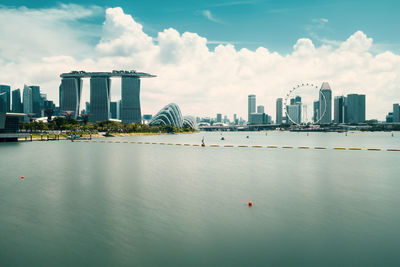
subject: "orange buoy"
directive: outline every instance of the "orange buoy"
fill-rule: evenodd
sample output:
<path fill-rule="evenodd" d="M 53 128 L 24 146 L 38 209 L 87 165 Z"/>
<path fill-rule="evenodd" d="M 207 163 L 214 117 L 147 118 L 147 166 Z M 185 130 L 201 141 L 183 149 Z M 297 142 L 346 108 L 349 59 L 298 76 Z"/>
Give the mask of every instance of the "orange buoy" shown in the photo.
<path fill-rule="evenodd" d="M 253 204 L 250 200 L 248 203 L 249 206 L 252 206 Z"/>
<path fill-rule="evenodd" d="M 21 179 L 24 179 L 24 176 L 21 176 Z"/>

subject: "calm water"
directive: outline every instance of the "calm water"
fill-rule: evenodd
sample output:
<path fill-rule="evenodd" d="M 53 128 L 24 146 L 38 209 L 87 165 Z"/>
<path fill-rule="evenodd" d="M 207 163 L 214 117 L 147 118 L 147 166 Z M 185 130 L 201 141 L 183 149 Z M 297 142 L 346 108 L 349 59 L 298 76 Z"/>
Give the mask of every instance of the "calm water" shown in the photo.
<path fill-rule="evenodd" d="M 59 141 L 6 144 L 0 144 L 0 266 L 400 266 L 400 174 L 400 152 L 281 149 L 253 148 L 224 148 L 111 143 L 91 143 Z M 188 135 L 146 136 L 111 138 L 106 140 L 188 143 L 199 143 L 204 135 L 207 144 L 284 145 L 303 146 L 400 148 L 400 133 L 359 133 L 340 134 L 336 133 L 267 133 L 224 133 L 225 141 L 220 140 L 221 134 L 213 132 Z M 250 199 L 255 205 L 250 208 L 246 204 Z"/>

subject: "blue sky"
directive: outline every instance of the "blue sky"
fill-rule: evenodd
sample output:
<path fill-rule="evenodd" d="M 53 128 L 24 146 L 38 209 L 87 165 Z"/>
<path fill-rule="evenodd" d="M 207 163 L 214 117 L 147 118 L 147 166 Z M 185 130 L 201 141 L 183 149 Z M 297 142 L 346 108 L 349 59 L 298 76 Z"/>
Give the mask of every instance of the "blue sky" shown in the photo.
<path fill-rule="evenodd" d="M 209 0 L 161 1 L 152 0 L 130 1 L 10 1 L 0 4 L 0 67 L 0 84 L 9 84 L 14 88 L 23 88 L 24 84 L 41 85 L 41 90 L 58 103 L 59 74 L 73 70 L 106 71 L 117 69 L 134 69 L 155 74 L 157 78 L 143 80 L 141 97 L 143 114 L 153 114 L 170 102 L 178 103 L 185 115 L 213 116 L 217 113 L 247 117 L 247 94 L 257 94 L 257 104 L 264 105 L 267 113 L 274 116 L 276 98 L 285 96 L 290 89 L 297 84 L 310 82 L 314 84 L 329 82 L 334 96 L 356 93 L 366 94 L 367 108 L 367 118 L 383 119 L 394 103 L 400 102 L 400 37 L 398 33 L 400 1 L 349 1 L 235 0 L 213 1 Z M 112 82 L 112 101 L 120 99 L 120 85 L 117 79 Z M 89 99 L 88 81 L 85 82 L 81 103 Z"/>
<path fill-rule="evenodd" d="M 374 45 L 372 51 L 378 52 L 388 49 L 394 52 L 400 51 L 400 35 L 396 34 L 400 23 L 400 17 L 398 13 L 400 9 L 400 1 L 391 0 L 373 1 L 362 1 L 340 0 L 333 1 L 321 0 L 306 0 L 302 1 L 290 0 L 228 0 L 220 1 L 202 0 L 173 0 L 167 1 L 154 0 L 138 1 L 121 0 L 112 2 L 112 6 L 120 6 L 137 21 L 142 24 L 146 33 L 153 36 L 164 29 L 171 27 L 176 29 L 180 32 L 194 32 L 207 38 L 212 46 L 212 41 L 233 43 L 237 48 L 246 47 L 250 49 L 255 49 L 260 46 L 266 47 L 270 50 L 285 54 L 290 52 L 294 43 L 300 38 L 308 37 L 318 46 L 326 42 L 332 44 L 343 40 L 359 29 L 369 36 L 374 36 Z M 25 6 L 29 8 L 46 8 L 57 6 L 60 2 L 44 0 L 40 1 L 7 1 L 5 6 Z M 81 5 L 97 5 L 103 7 L 110 7 L 110 1 L 99 0 L 97 1 L 71 1 L 62 3 L 75 3 Z M 100 17 L 93 23 L 101 23 L 105 17 Z"/>

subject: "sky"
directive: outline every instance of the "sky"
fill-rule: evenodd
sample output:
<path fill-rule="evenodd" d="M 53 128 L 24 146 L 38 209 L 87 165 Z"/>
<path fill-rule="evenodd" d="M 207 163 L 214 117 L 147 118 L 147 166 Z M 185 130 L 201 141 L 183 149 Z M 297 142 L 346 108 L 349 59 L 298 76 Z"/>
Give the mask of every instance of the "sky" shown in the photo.
<path fill-rule="evenodd" d="M 142 114 L 154 114 L 166 104 L 173 102 L 179 105 L 184 115 L 207 116 L 215 117 L 218 112 L 231 118 L 234 113 L 247 118 L 247 95 L 257 94 L 257 105 L 264 105 L 266 112 L 275 117 L 275 98 L 285 97 L 292 87 L 307 82 L 320 85 L 325 81 L 329 82 L 334 96 L 352 93 L 366 94 L 367 108 L 367 119 L 383 119 L 392 108 L 392 104 L 400 102 L 400 37 L 398 33 L 400 1 L 328 1 L 252 0 L 202 1 L 194 0 L 178 1 L 112 1 L 78 1 L 58 2 L 57 1 L 7 1 L 0 3 L 0 84 L 10 84 L 13 88 L 23 88 L 24 84 L 41 86 L 41 90 L 58 103 L 59 74 L 73 70 L 100 71 L 110 71 L 116 69 L 136 70 L 156 74 L 157 78 L 142 80 L 141 96 Z M 120 79 L 112 79 L 112 100 L 120 99 Z M 85 79 L 81 105 L 89 99 L 89 81 Z"/>

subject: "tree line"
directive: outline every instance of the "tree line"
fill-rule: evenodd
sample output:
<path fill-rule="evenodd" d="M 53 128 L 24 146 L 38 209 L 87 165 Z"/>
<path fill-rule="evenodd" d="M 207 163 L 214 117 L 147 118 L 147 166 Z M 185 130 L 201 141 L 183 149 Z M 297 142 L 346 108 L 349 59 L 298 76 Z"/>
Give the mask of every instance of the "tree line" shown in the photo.
<path fill-rule="evenodd" d="M 70 117 L 56 117 L 48 122 L 37 121 L 25 122 L 20 122 L 20 130 L 26 132 L 43 132 L 50 131 L 81 132 L 94 133 L 101 132 L 124 133 L 168 133 L 191 132 L 196 130 L 188 127 L 180 128 L 170 125 L 151 126 L 147 124 L 135 123 L 126 123 L 111 121 L 88 122 L 87 118 L 83 118 L 83 120 L 77 120 Z"/>

